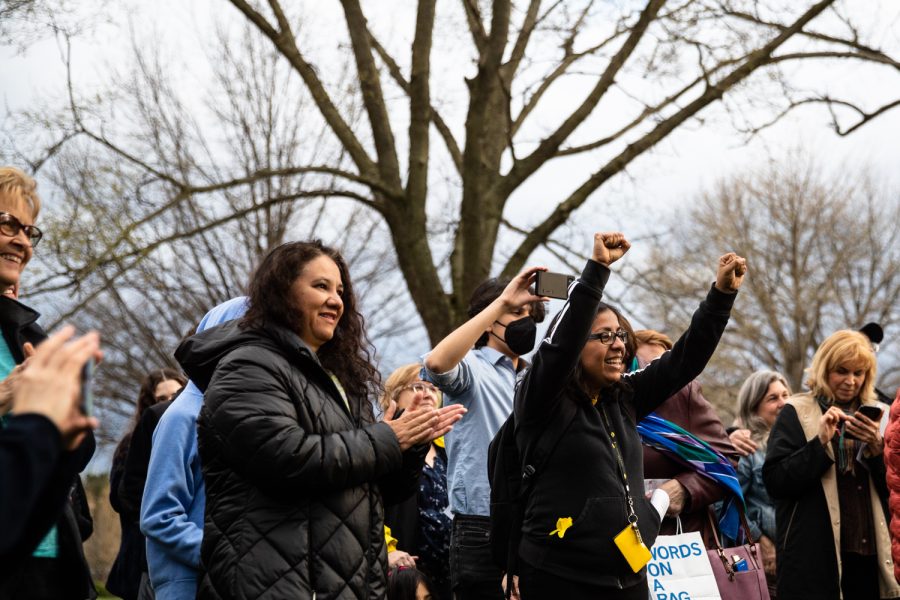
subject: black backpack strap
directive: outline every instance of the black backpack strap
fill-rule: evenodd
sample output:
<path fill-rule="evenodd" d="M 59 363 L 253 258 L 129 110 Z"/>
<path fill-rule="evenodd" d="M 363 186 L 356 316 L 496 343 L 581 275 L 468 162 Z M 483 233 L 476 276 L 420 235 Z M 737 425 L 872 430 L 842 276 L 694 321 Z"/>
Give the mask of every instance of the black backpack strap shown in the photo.
<path fill-rule="evenodd" d="M 522 481 L 519 497 L 515 503 L 516 509 L 512 523 L 513 527 L 509 539 L 509 546 L 507 558 L 507 584 L 506 599 L 510 598 L 513 576 L 518 573 L 518 549 L 520 542 L 526 502 L 540 473 L 559 442 L 572 424 L 578 411 L 576 403 L 568 398 L 560 398 L 557 410 L 547 428 L 528 439 L 526 432 L 519 429 L 517 423 L 516 434 L 517 442 L 524 442 L 521 471 Z"/>

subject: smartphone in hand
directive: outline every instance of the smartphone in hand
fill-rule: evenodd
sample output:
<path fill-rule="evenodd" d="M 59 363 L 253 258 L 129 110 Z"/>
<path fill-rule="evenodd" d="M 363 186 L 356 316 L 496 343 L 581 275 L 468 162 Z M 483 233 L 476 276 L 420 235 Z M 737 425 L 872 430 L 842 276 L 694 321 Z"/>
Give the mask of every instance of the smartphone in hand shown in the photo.
<path fill-rule="evenodd" d="M 883 416 L 883 408 L 875 405 L 863 405 L 856 411 L 878 424 Z M 848 439 L 858 439 L 850 432 L 845 430 L 844 437 Z M 845 423 L 841 425 L 845 428 Z"/>
<path fill-rule="evenodd" d="M 575 276 L 558 273 L 539 271 L 536 273 L 535 286 L 535 295 L 542 296 L 564 300 L 568 298 L 568 291 L 570 284 L 575 281 Z"/>
<path fill-rule="evenodd" d="M 81 378 L 81 398 L 79 406 L 82 413 L 86 416 L 93 416 L 93 388 L 92 383 L 95 365 L 94 357 L 91 357 L 85 364 L 82 369 Z"/>

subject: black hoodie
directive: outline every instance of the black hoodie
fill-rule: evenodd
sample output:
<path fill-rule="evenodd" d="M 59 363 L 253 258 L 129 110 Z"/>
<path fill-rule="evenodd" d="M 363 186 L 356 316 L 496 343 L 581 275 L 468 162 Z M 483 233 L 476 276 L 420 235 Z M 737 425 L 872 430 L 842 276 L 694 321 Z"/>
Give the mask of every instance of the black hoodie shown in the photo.
<path fill-rule="evenodd" d="M 79 447 L 71 452 L 62 447 L 59 431 L 46 418 L 35 415 L 8 416 L 9 429 L 3 433 L 4 460 L 0 460 L 0 471 L 7 476 L 0 483 L 0 504 L 5 519 L 0 527 L 0 549 L 0 600 L 23 597 L 73 599 L 95 598 L 96 594 L 81 543 L 91 534 L 93 526 L 79 475 L 95 452 L 96 444 L 93 433 L 89 432 Z M 13 299 L 0 295 L 0 326 L 4 340 L 17 363 L 24 361 L 23 345 L 27 342 L 37 345 L 47 337 L 37 322 L 40 313 Z M 58 536 L 58 555 L 56 559 L 35 558 L 30 555 L 42 539 L 55 524 Z"/>
<path fill-rule="evenodd" d="M 639 584 L 646 576 L 645 570 L 633 573 L 612 540 L 627 524 L 627 508 L 623 480 L 602 411 L 607 413 L 622 455 L 643 540 L 649 548 L 658 535 L 660 516 L 645 497 L 643 481 L 643 448 L 635 424 L 701 373 L 715 349 L 728 320 L 735 294 L 727 294 L 712 288 L 692 318 L 690 326 L 671 349 L 643 369 L 624 375 L 620 381 L 602 390 L 596 405 L 572 382 L 572 374 L 580 360 L 582 349 L 587 342 L 610 270 L 589 260 L 580 278 L 572 288 L 561 316 L 533 357 L 533 365 L 518 388 L 515 403 L 516 418 L 525 433 L 540 431 L 559 412 L 559 403 L 570 402 L 577 406 L 577 415 L 537 477 L 527 503 L 520 554 L 531 566 L 567 579 L 601 587 L 626 588 Z M 560 517 L 573 519 L 563 536 L 552 534 Z"/>

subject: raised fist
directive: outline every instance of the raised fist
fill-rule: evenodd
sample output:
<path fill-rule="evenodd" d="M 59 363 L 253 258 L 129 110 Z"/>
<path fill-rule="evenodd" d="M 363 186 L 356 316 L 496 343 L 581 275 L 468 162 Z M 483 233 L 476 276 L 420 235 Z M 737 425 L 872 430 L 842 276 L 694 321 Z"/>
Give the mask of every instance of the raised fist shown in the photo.
<path fill-rule="evenodd" d="M 728 293 L 733 293 L 737 291 L 741 285 L 745 274 L 747 273 L 747 266 L 746 259 L 737 255 L 733 251 L 719 257 L 716 281 L 715 285 L 718 290 Z"/>
<path fill-rule="evenodd" d="M 631 245 L 622 233 L 618 232 L 608 232 L 604 233 L 595 233 L 592 260 L 608 266 L 619 259 L 630 249 Z"/>

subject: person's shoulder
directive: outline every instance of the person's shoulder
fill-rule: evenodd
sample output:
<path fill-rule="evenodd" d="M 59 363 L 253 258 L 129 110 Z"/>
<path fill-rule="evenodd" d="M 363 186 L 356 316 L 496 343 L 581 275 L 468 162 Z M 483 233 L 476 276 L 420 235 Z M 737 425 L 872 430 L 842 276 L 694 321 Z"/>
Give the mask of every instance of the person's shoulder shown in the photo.
<path fill-rule="evenodd" d="M 282 347 L 266 337 L 258 337 L 247 343 L 231 348 L 227 353 L 223 355 L 217 366 L 216 370 L 222 373 L 234 371 L 241 371 L 248 368 L 259 369 L 268 372 L 278 372 L 286 369 L 296 362 L 292 361 Z"/>
<path fill-rule="evenodd" d="M 189 380 L 187 384 L 184 388 L 173 400 L 171 405 L 162 417 L 163 420 L 179 419 L 183 417 L 190 416 L 196 417 L 203 403 L 203 394 Z"/>
<path fill-rule="evenodd" d="M 801 392 L 793 395 L 785 401 L 785 405 L 797 408 L 805 408 L 814 404 L 815 400 L 814 396 L 809 392 Z"/>
<path fill-rule="evenodd" d="M 511 359 L 501 352 L 486 345 L 481 347 L 471 349 L 462 360 L 470 364 L 476 362 L 493 369 L 497 369 L 502 365 L 511 364 Z"/>

